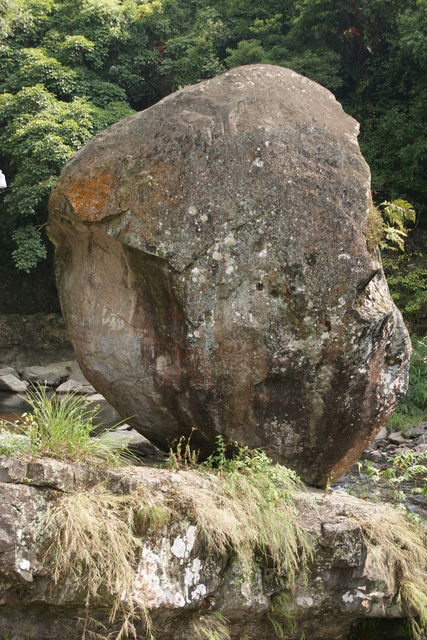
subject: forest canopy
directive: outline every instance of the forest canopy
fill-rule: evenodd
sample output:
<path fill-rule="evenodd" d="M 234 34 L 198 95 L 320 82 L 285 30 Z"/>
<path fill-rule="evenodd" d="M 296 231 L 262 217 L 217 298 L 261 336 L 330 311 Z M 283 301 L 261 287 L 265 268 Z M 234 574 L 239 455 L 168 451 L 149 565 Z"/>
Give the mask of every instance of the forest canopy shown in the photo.
<path fill-rule="evenodd" d="M 65 162 L 94 135 L 117 120 L 148 107 L 178 88 L 216 75 L 234 66 L 262 62 L 290 67 L 332 90 L 345 109 L 361 123 L 360 145 L 372 171 L 373 198 L 377 202 L 402 198 L 411 202 L 421 220 L 426 219 L 427 151 L 425 105 L 427 101 L 427 0 L 215 0 L 101 0 L 0 0 L 0 164 L 10 187 L 0 196 L 0 210 L 2 234 L 1 255 L 12 256 L 17 268 L 29 272 L 46 256 L 46 243 L 42 232 L 46 219 L 47 198 Z"/>

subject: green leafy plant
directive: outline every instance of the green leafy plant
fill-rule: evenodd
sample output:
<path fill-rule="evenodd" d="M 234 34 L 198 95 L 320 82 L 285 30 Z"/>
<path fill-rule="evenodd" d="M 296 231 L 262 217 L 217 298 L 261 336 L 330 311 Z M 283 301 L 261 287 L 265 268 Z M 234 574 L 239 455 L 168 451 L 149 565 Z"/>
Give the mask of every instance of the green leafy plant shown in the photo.
<path fill-rule="evenodd" d="M 399 249 L 403 252 L 405 249 L 405 240 L 408 234 L 408 223 L 415 223 L 416 217 L 415 212 L 412 206 L 408 201 L 402 199 L 398 199 L 391 202 L 385 201 L 381 204 L 384 221 L 384 240 L 380 242 L 380 248 L 394 251 Z"/>

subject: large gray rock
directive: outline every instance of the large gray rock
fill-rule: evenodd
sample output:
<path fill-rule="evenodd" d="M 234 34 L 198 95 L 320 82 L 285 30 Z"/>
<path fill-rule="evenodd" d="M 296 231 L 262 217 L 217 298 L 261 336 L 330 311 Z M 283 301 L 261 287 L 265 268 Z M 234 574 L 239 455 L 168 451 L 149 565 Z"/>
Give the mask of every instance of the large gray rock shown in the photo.
<path fill-rule="evenodd" d="M 56 247 L 57 280 L 65 320 L 83 373 L 131 425 L 160 447 L 196 428 L 192 438 L 195 446 L 210 452 L 218 434 L 253 447 L 263 447 L 271 457 L 296 469 L 306 481 L 321 485 L 348 469 L 387 420 L 407 385 L 410 342 L 400 314 L 390 298 L 377 249 L 368 250 L 366 235 L 371 198 L 369 170 L 357 146 L 358 123 L 346 115 L 330 91 L 287 69 L 264 65 L 241 67 L 172 95 L 151 108 L 117 124 L 96 137 L 67 164 L 50 201 L 49 233 Z"/>
<path fill-rule="evenodd" d="M 68 491 L 77 498 L 82 490 L 83 505 L 87 505 L 88 490 L 98 484 L 120 495 L 139 490 L 141 503 L 152 507 L 169 502 L 174 511 L 169 523 L 156 535 L 151 527 L 136 529 L 134 575 L 133 600 L 146 603 L 152 619 L 156 638 L 163 640 L 196 640 L 204 636 L 196 632 L 196 623 L 206 629 L 217 613 L 225 616 L 228 635 L 219 635 L 237 640 L 248 636 L 254 640 L 269 640 L 275 637 L 298 640 L 304 635 L 311 640 L 340 640 L 346 637 L 352 625 L 366 618 L 406 617 L 407 611 L 400 595 L 404 582 L 397 554 L 391 554 L 385 537 L 383 545 L 366 543 L 370 535 L 375 542 L 376 529 L 383 519 L 406 520 L 391 507 L 362 501 L 338 491 L 324 497 L 317 491 L 295 494 L 294 499 L 299 524 L 312 538 L 313 558 L 306 581 L 301 571 L 297 572 L 295 590 L 290 590 L 286 575 L 261 554 L 257 555 L 255 571 L 249 580 L 232 551 L 221 553 L 207 546 L 202 530 L 205 522 L 196 519 L 188 496 L 215 494 L 216 485 L 204 474 L 145 468 L 103 471 L 53 460 L 39 460 L 28 463 L 0 457 L 0 635 L 16 640 L 31 636 L 43 640 L 72 640 L 92 637 L 91 630 L 103 633 L 102 622 L 110 634 L 118 629 L 108 620 L 112 604 L 108 590 L 121 589 L 121 585 L 100 585 L 97 599 L 85 610 L 85 580 L 78 578 L 72 569 L 55 583 L 53 563 L 46 560 L 47 534 L 41 526 L 49 509 L 57 507 Z M 406 542 L 401 530 L 397 528 L 392 542 L 405 554 Z M 276 636 L 271 619 L 282 624 L 284 635 Z M 280 593 L 285 597 L 280 608 L 276 600 Z M 105 523 L 94 520 L 93 526 L 103 528 Z M 118 504 L 110 494 L 111 508 Z M 86 635 L 82 633 L 86 622 L 89 626 Z M 90 514 L 84 514 L 80 526 Z M 105 553 L 115 554 L 106 546 Z M 377 569 L 383 563 L 382 572 Z"/>

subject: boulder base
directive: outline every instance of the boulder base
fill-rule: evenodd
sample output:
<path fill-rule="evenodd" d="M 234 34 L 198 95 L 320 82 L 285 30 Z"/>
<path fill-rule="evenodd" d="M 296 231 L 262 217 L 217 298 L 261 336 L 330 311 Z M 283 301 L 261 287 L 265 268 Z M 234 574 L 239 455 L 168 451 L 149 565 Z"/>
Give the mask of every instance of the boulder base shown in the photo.
<path fill-rule="evenodd" d="M 297 470 L 307 482 L 321 485 L 347 470 L 390 416 L 401 394 L 406 391 L 410 346 L 408 334 L 387 290 L 378 250 L 369 251 L 366 236 L 371 199 L 369 170 L 357 144 L 358 125 L 325 88 L 287 69 L 265 65 L 241 67 L 170 96 L 148 110 L 124 120 L 97 136 L 68 163 L 51 197 L 49 233 L 56 247 L 56 269 L 61 302 L 69 334 L 84 374 L 130 424 L 157 445 L 167 447 L 174 439 L 191 434 L 194 446 L 210 453 L 218 434 L 252 447 L 263 447 L 272 458 Z"/>

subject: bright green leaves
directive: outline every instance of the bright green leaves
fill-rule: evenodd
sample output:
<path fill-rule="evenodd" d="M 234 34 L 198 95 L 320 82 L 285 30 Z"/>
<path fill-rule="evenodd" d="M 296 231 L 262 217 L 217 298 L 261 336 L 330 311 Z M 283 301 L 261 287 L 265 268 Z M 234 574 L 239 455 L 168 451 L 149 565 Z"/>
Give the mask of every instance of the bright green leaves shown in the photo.
<path fill-rule="evenodd" d="M 59 97 L 64 96 L 69 96 L 74 92 L 76 85 L 76 74 L 73 70 L 63 67 L 59 61 L 52 57 L 48 56 L 44 49 L 36 48 L 31 48 L 27 49 L 22 49 L 17 60 L 18 65 L 15 73 L 11 73 L 4 84 L 4 88 L 8 91 L 15 92 L 26 86 L 33 86 L 38 84 L 42 84 L 50 91 Z"/>
<path fill-rule="evenodd" d="M 13 251 L 12 256 L 18 269 L 29 272 L 37 265 L 40 260 L 46 258 L 46 248 L 43 243 L 40 233 L 33 225 L 26 225 L 25 227 L 21 227 L 14 231 L 12 236 L 17 248 Z"/>
<path fill-rule="evenodd" d="M 408 234 L 408 229 L 407 224 L 410 222 L 415 223 L 415 212 L 410 203 L 403 199 L 399 199 L 392 202 L 385 201 L 379 205 L 383 208 L 384 228 L 384 240 L 380 244 L 381 248 L 386 249 L 396 250 L 396 247 L 402 251 L 404 251 L 405 240 Z"/>
<path fill-rule="evenodd" d="M 229 54 L 226 60 L 227 67 L 230 68 L 236 67 L 242 65 L 258 63 L 266 61 L 266 53 L 259 40 L 253 39 L 251 40 L 243 40 L 238 43 L 237 49 L 234 50 L 230 49 L 226 49 Z"/>
<path fill-rule="evenodd" d="M 8 216 L 8 223 L 3 225 L 12 229 L 12 238 L 16 247 L 12 255 L 18 269 L 29 271 L 46 255 L 46 249 L 42 242 L 40 232 L 34 225 L 43 224 L 48 196 L 56 182 L 61 169 L 74 153 L 93 137 L 99 131 L 121 118 L 131 114 L 131 109 L 124 103 L 110 103 L 106 109 L 100 109 L 82 98 L 76 98 L 71 102 L 61 102 L 42 85 L 24 88 L 15 95 L 9 94 L 0 95 L 0 124 L 4 124 L 0 132 L 0 145 L 3 152 L 8 154 L 10 169 L 14 171 L 14 181 L 4 197 L 4 208 Z"/>

